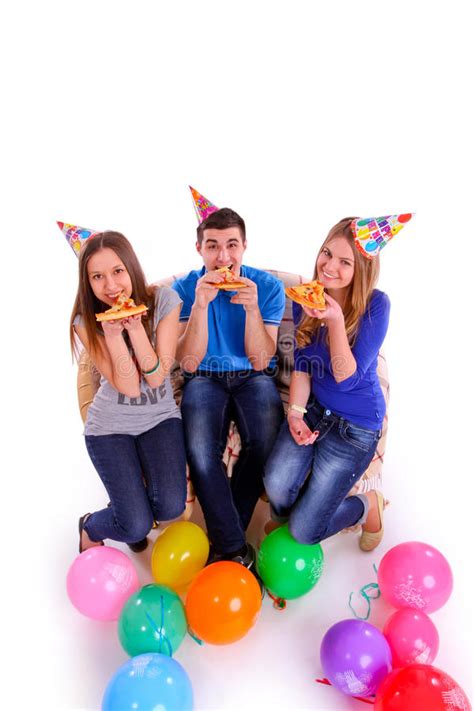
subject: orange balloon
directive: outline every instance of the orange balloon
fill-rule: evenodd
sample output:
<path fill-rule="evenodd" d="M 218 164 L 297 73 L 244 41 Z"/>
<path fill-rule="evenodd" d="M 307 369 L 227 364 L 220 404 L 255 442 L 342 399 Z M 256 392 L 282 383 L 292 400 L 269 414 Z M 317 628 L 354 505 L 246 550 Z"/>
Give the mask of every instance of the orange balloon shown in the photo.
<path fill-rule="evenodd" d="M 193 580 L 187 596 L 185 606 L 188 623 L 193 633 L 202 641 L 217 645 L 232 643 L 243 637 L 255 623 L 261 607 L 261 594 L 258 583 L 252 573 L 240 564 L 228 561 L 221 561 L 204 568 Z"/>

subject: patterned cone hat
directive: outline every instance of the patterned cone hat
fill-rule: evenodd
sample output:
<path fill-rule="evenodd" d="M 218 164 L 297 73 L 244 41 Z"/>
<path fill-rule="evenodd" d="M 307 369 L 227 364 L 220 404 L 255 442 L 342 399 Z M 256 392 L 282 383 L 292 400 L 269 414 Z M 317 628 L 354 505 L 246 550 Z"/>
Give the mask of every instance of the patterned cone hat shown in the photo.
<path fill-rule="evenodd" d="M 195 208 L 199 223 L 200 224 L 211 214 L 219 210 L 219 208 L 212 203 L 191 186 L 189 186 L 192 194 L 194 206 Z"/>
<path fill-rule="evenodd" d="M 56 222 L 66 238 L 66 239 L 76 255 L 79 256 L 79 254 L 85 241 L 99 233 L 100 232 L 96 231 L 71 224 L 60 222 Z"/>
<path fill-rule="evenodd" d="M 374 218 L 356 219 L 352 222 L 351 226 L 356 245 L 358 249 L 366 258 L 371 259 L 378 255 L 380 251 L 404 226 L 411 218 L 413 214 L 409 214 L 392 215 Z"/>

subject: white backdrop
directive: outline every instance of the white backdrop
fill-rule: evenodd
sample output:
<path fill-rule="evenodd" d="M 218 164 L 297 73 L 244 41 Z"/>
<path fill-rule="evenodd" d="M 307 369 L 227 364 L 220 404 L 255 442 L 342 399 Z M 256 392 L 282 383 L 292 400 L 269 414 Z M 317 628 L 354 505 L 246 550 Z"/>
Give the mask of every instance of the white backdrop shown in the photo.
<path fill-rule="evenodd" d="M 228 3 L 210 0 L 193 3 L 45 0 L 41 4 L 19 0 L 1 13 L 0 58 L 2 62 L 2 291 L 5 301 L 2 358 L 4 416 L 2 536 L 3 546 L 2 630 L 5 709 L 97 709 L 108 678 L 126 658 L 116 639 L 114 625 L 97 624 L 79 616 L 66 599 L 64 580 L 77 549 L 77 516 L 103 504 L 104 493 L 85 452 L 75 390 L 75 372 L 68 348 L 68 321 L 76 286 L 76 260 L 54 222 L 62 220 L 97 229 L 118 228 L 130 238 L 150 280 L 199 266 L 194 246 L 196 220 L 187 186 L 189 182 L 219 206 L 233 206 L 248 222 L 247 264 L 311 274 L 316 250 L 331 225 L 344 216 L 416 211 L 416 217 L 383 252 L 380 286 L 392 300 L 391 326 L 385 345 L 391 380 L 390 428 L 385 470 L 386 493 L 392 502 L 386 516 L 387 534 L 382 546 L 371 555 L 360 554 L 354 537 L 339 537 L 325 544 L 326 569 L 314 592 L 277 615 L 267 598 L 258 625 L 242 642 L 225 648 L 199 647 L 189 638 L 176 653 L 193 682 L 197 709 L 358 709 L 361 704 L 313 682 L 320 675 L 319 643 L 329 625 L 349 615 L 347 595 L 373 579 L 372 566 L 392 544 L 416 538 L 440 547 L 452 565 L 456 587 L 448 604 L 433 616 L 442 640 L 437 663 L 471 693 L 470 517 L 472 496 L 468 389 L 473 365 L 464 292 L 472 279 L 472 115 L 469 102 L 471 51 L 466 2 L 319 2 L 312 0 Z M 381 625 L 389 612 L 379 600 L 370 621 Z M 266 513 L 260 506 L 250 534 L 255 541 Z M 145 554 L 136 558 L 142 581 L 149 581 Z"/>

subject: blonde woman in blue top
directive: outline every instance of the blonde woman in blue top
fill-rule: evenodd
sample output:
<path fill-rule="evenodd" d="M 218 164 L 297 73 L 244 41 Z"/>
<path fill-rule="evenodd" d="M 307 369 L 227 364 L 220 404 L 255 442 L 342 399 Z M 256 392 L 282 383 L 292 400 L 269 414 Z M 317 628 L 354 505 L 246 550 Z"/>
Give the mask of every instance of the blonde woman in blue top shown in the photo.
<path fill-rule="evenodd" d="M 379 274 L 379 256 L 368 259 L 357 249 L 351 227 L 354 218 L 345 218 L 331 229 L 318 254 L 313 277 L 322 282 L 325 288 L 326 309 L 320 311 L 293 304 L 296 335 L 295 366 L 291 379 L 288 418 L 281 428 L 277 441 L 266 465 L 264 483 L 272 508 L 272 517 L 277 523 L 288 521 L 290 533 L 301 543 L 314 544 L 348 527 L 361 523 L 365 531 L 365 550 L 376 546 L 381 536 L 383 499 L 379 492 L 353 496 L 347 495 L 373 459 L 385 414 L 385 402 L 376 372 L 378 354 L 388 327 L 390 303 L 386 294 L 374 288 Z"/>

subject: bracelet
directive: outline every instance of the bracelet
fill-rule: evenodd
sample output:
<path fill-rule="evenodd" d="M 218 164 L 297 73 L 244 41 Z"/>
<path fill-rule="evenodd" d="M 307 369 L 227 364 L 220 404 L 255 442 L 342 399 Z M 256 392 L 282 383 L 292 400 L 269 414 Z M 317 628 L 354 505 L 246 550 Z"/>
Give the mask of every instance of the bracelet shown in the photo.
<path fill-rule="evenodd" d="M 148 376 L 154 374 L 158 369 L 160 364 L 160 360 L 159 357 L 156 364 L 152 369 L 148 370 L 143 370 L 141 371 L 144 376 Z"/>
<path fill-rule="evenodd" d="M 290 404 L 288 407 L 288 411 L 293 410 L 302 414 L 303 414 L 307 413 L 307 409 L 301 406 L 294 404 Z"/>

